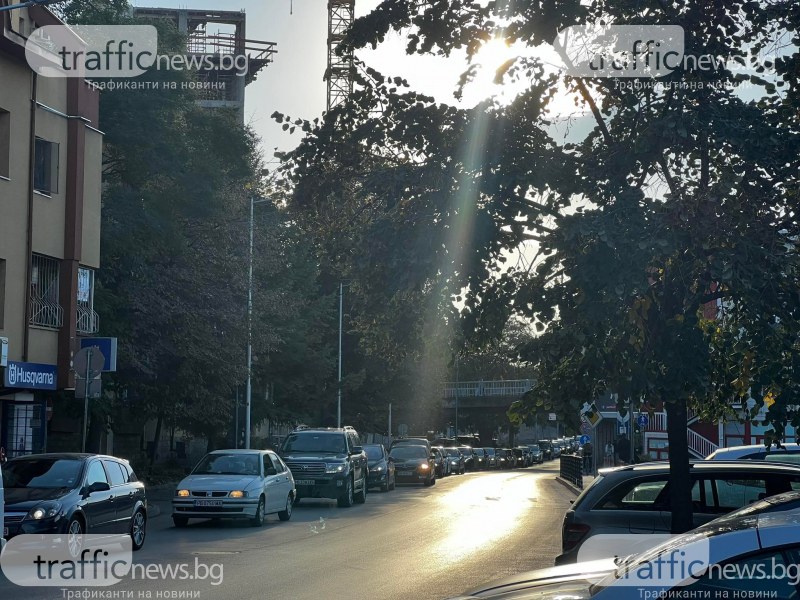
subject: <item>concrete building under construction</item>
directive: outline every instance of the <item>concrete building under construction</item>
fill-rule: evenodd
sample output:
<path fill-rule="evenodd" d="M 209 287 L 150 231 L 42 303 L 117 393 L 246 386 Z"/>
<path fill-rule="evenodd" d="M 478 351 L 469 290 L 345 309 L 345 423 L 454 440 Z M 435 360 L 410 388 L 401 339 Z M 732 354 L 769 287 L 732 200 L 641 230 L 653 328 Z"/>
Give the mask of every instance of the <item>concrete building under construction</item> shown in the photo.
<path fill-rule="evenodd" d="M 244 11 L 229 11 L 141 7 L 134 9 L 135 17 L 147 19 L 167 19 L 174 23 L 178 31 L 187 36 L 187 50 L 190 55 L 200 55 L 207 58 L 198 72 L 198 81 L 209 85 L 200 91 L 200 105 L 207 108 L 227 108 L 237 110 L 244 122 L 245 87 L 254 81 L 261 70 L 271 63 L 276 52 L 276 44 L 272 42 L 248 39 L 246 32 L 246 15 Z"/>

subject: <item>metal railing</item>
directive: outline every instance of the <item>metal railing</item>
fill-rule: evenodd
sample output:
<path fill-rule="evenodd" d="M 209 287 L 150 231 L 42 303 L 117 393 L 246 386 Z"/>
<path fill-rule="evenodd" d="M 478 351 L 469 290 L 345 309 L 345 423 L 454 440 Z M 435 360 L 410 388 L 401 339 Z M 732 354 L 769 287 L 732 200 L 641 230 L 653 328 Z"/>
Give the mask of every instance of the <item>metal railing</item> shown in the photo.
<path fill-rule="evenodd" d="M 99 317 L 98 313 L 90 308 L 83 306 L 79 304 L 77 308 L 76 323 L 77 332 L 81 334 L 94 334 L 99 332 Z"/>
<path fill-rule="evenodd" d="M 444 398 L 467 397 L 496 396 L 518 396 L 527 392 L 532 388 L 533 380 L 500 380 L 498 381 L 476 381 L 452 382 L 445 383 L 443 392 Z"/>
<path fill-rule="evenodd" d="M 689 449 L 697 454 L 699 457 L 704 458 L 713 452 L 718 449 L 718 445 L 691 429 L 687 429 L 687 438 Z"/>
<path fill-rule="evenodd" d="M 60 274 L 59 261 L 45 256 L 34 254 L 31 258 L 31 278 L 29 320 L 30 324 L 44 327 L 59 328 L 63 325 L 63 310 L 59 302 L 59 278 Z"/>
<path fill-rule="evenodd" d="M 583 489 L 583 458 L 577 455 L 562 455 L 560 457 L 560 477 L 565 480 L 573 484 L 580 489 Z"/>
<path fill-rule="evenodd" d="M 647 431 L 666 431 L 667 427 L 667 417 L 665 412 L 656 412 L 651 415 L 648 415 L 648 424 L 646 428 Z"/>

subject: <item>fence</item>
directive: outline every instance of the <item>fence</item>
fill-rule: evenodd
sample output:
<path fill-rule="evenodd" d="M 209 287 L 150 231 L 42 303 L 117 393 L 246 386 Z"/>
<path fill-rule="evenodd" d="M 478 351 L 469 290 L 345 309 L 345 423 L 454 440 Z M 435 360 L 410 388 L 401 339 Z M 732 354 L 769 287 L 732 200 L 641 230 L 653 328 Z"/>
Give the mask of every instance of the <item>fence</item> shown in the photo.
<path fill-rule="evenodd" d="M 560 477 L 576 486 L 580 489 L 583 489 L 583 461 L 582 457 L 575 455 L 561 455 L 560 460 Z"/>

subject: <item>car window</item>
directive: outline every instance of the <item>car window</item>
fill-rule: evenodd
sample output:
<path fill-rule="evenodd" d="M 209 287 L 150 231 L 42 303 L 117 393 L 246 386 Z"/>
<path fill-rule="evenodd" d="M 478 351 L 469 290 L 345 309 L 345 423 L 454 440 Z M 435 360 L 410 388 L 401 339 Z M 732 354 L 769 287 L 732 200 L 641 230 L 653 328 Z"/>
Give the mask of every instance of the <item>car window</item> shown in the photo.
<path fill-rule="evenodd" d="M 281 459 L 276 455 L 272 453 L 267 453 L 273 465 L 276 469 L 278 473 L 286 472 L 287 468 Z"/>
<path fill-rule="evenodd" d="M 648 510 L 661 510 L 661 507 L 656 505 L 656 501 L 664 490 L 668 480 L 664 477 L 656 480 L 634 480 L 618 486 L 609 493 L 595 506 L 596 509 L 615 510 L 625 509 Z"/>
<path fill-rule="evenodd" d="M 91 463 L 88 470 L 86 478 L 86 485 L 90 486 L 96 483 L 109 483 L 107 476 L 102 464 L 100 460 L 96 460 Z"/>
<path fill-rule="evenodd" d="M 771 577 L 773 573 L 789 573 L 796 569 L 794 565 L 797 557 L 788 557 L 782 551 L 772 551 L 713 566 L 701 577 L 695 582 L 685 586 L 681 586 L 674 591 L 680 593 L 674 597 L 686 598 L 693 597 L 728 598 L 745 597 L 749 594 L 757 594 L 751 597 L 777 598 L 792 600 L 799 598 L 792 577 Z"/>
<path fill-rule="evenodd" d="M 278 469 L 274 465 L 269 455 L 265 453 L 263 456 L 263 472 L 266 476 L 268 469 L 275 468 L 277 473 Z"/>
<path fill-rule="evenodd" d="M 728 478 L 720 477 L 715 480 L 719 509 L 724 512 L 731 511 L 748 505 L 765 497 L 791 489 L 788 479 L 770 482 L 762 478 Z M 780 486 L 781 481 L 786 486 Z"/>
<path fill-rule="evenodd" d="M 707 479 L 699 479 L 694 481 L 692 488 L 692 500 L 694 512 L 717 512 L 717 504 L 714 495 L 712 482 Z"/>
<path fill-rule="evenodd" d="M 122 485 L 127 482 L 127 473 L 124 473 L 119 464 L 114 461 L 102 461 L 110 481 L 111 487 Z"/>
<path fill-rule="evenodd" d="M 779 463 L 787 463 L 791 464 L 800 465 L 800 453 L 792 452 L 781 452 L 777 453 L 766 454 L 763 459 L 768 462 Z"/>

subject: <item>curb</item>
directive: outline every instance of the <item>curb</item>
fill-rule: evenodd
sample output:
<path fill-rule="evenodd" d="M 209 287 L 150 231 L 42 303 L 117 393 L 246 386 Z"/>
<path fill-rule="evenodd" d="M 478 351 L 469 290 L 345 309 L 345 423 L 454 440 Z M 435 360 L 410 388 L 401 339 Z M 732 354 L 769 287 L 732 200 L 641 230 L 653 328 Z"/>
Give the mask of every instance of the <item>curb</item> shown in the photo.
<path fill-rule="evenodd" d="M 559 476 L 555 476 L 555 480 L 564 486 L 569 490 L 575 494 L 576 496 L 580 494 L 583 490 L 577 487 L 577 486 L 563 478 Z"/>

